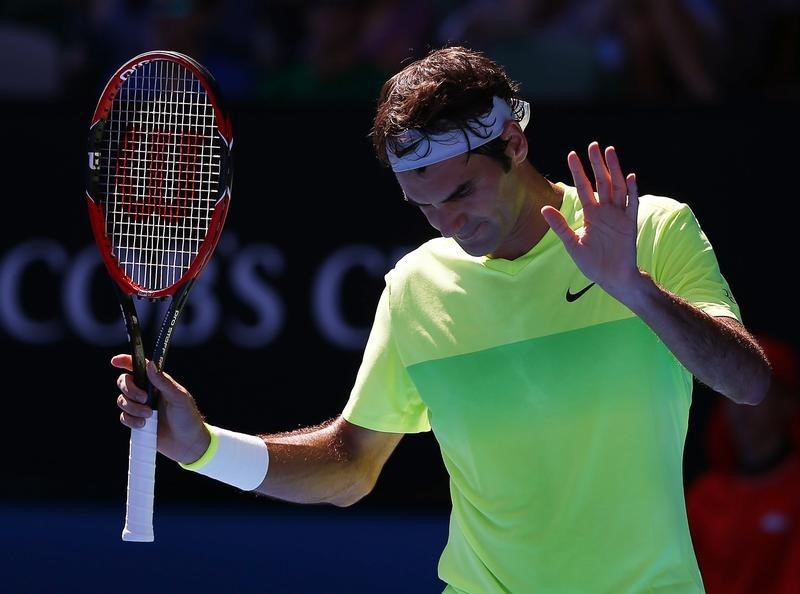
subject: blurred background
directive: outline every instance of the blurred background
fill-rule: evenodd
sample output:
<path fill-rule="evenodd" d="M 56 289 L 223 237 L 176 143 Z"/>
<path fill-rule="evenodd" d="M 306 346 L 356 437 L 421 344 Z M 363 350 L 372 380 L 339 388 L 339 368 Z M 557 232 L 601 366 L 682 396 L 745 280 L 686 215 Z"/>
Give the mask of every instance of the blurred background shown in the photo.
<path fill-rule="evenodd" d="M 642 192 L 667 195 L 691 204 L 711 241 L 751 330 L 781 342 L 795 370 L 797 341 L 792 272 L 797 269 L 796 121 L 800 97 L 800 3 L 796 0 L 316 0 L 130 0 L 0 1 L 0 122 L 6 137 L 4 231 L 0 240 L 0 333 L 6 382 L 0 443 L 5 455 L 0 514 L 7 532 L 0 567 L 3 592 L 107 592 L 138 588 L 143 565 L 162 591 L 288 592 L 438 592 L 435 564 L 446 538 L 449 486 L 431 435 L 405 437 L 370 497 L 346 510 L 298 506 L 251 497 L 160 460 L 156 485 L 156 542 L 150 545 L 121 544 L 129 434 L 117 421 L 115 371 L 107 361 L 128 347 L 115 296 L 94 247 L 83 198 L 86 132 L 98 95 L 115 69 L 138 53 L 158 48 L 186 52 L 212 70 L 233 113 L 236 163 L 231 209 L 219 249 L 189 299 L 166 364 L 169 371 L 194 393 L 209 422 L 245 432 L 281 431 L 323 421 L 339 413 L 349 394 L 386 270 L 408 249 L 434 235 L 420 215 L 404 203 L 391 173 L 378 166 L 367 137 L 376 96 L 384 79 L 433 47 L 463 42 L 504 63 L 534 109 L 528 132 L 531 162 L 552 181 L 571 182 L 565 156 L 595 140 L 618 147 L 624 168 L 637 173 Z M 697 385 L 686 447 L 686 488 L 711 469 L 706 445 L 719 395 Z M 141 304 L 148 337 L 161 317 L 156 305 Z"/>

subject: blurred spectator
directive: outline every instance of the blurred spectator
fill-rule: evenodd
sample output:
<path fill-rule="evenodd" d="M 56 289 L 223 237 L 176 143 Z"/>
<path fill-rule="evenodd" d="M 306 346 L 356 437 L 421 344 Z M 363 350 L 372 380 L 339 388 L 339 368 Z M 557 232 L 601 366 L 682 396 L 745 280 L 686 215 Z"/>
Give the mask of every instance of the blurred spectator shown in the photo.
<path fill-rule="evenodd" d="M 73 6 L 81 0 L 62 2 L 54 0 L 43 0 L 32 2 L 21 0 L 0 0 L 0 97 L 18 100 L 59 100 L 68 89 L 68 82 L 74 71 L 81 66 L 76 63 L 70 44 L 70 27 L 64 25 L 70 21 Z"/>
<path fill-rule="evenodd" d="M 771 18 L 769 22 L 769 37 L 771 41 L 768 77 L 765 85 L 769 92 L 775 92 L 782 95 L 786 94 L 794 98 L 800 97 L 800 0 L 772 0 Z"/>
<path fill-rule="evenodd" d="M 264 73 L 257 89 L 261 96 L 274 99 L 311 98 L 324 99 L 358 99 L 376 95 L 385 74 L 363 59 L 360 49 L 360 41 L 368 0 L 314 0 L 305 5 L 302 14 L 302 32 L 295 57 L 282 68 Z"/>
<path fill-rule="evenodd" d="M 619 45 L 614 27 L 614 10 L 617 0 L 470 0 L 444 18 L 437 30 L 437 41 L 441 43 L 464 42 L 483 51 L 492 58 L 504 64 L 512 77 L 519 82 L 526 93 L 538 99 L 583 100 L 605 95 L 609 90 L 614 91 L 608 81 L 615 77 L 620 62 Z"/>
<path fill-rule="evenodd" d="M 264 50 L 265 46 L 256 46 L 260 32 L 256 27 L 261 21 L 255 18 L 258 2 L 254 0 L 154 0 L 154 18 L 157 49 L 170 49 L 185 53 L 195 58 L 210 70 L 224 91 L 226 97 L 240 99 L 252 96 L 255 90 L 259 60 L 266 59 L 262 53 L 257 52 L 257 48 Z"/>
<path fill-rule="evenodd" d="M 271 38 L 272 31 L 265 29 L 263 19 L 256 18 L 260 4 L 255 0 L 79 0 L 34 2 L 26 3 L 21 1 L 4 3 L 0 28 L 0 43 L 4 50 L 0 59 L 0 96 L 7 97 L 33 93 L 53 99 L 66 97 L 96 97 L 111 74 L 127 60 L 142 52 L 161 49 L 180 51 L 193 56 L 210 69 L 225 90 L 226 96 L 240 98 L 252 95 L 256 70 L 273 60 L 272 53 L 278 54 L 278 46 Z"/>
<path fill-rule="evenodd" d="M 253 94 L 259 60 L 263 59 L 265 45 L 259 36 L 261 32 L 257 27 L 262 21 L 255 18 L 257 2 L 253 0 L 96 0 L 90 3 L 90 33 L 97 48 L 103 48 L 104 72 L 98 78 L 103 80 L 125 61 L 140 53 L 151 50 L 166 49 L 188 54 L 206 66 L 214 74 L 228 98 L 242 98 Z"/>
<path fill-rule="evenodd" d="M 592 100 L 602 98 L 714 100 L 719 96 L 722 53 L 724 48 L 722 15 L 713 0 L 471 0 L 444 18 L 437 32 L 439 42 L 464 40 L 507 65 L 511 74 L 529 94 L 540 98 Z"/>
<path fill-rule="evenodd" d="M 360 52 L 364 58 L 382 72 L 386 78 L 398 70 L 406 61 L 423 57 L 431 45 L 432 35 L 438 20 L 442 17 L 436 3 L 430 0 L 374 0 L 367 6 L 360 37 Z"/>
<path fill-rule="evenodd" d="M 618 13 L 628 66 L 630 85 L 627 92 L 635 98 L 654 99 L 689 99 L 707 101 L 718 99 L 721 91 L 722 59 L 724 53 L 723 18 L 713 0 L 621 0 Z"/>
<path fill-rule="evenodd" d="M 29 99 L 57 99 L 61 94 L 63 81 L 60 46 L 57 39 L 48 31 L 35 27 L 16 25 L 10 26 L 0 22 L 0 95 L 7 98 L 24 100 Z"/>
<path fill-rule="evenodd" d="M 756 97 L 797 99 L 800 95 L 800 0 L 477 0 L 170 0 L 0 0 L 0 78 L 0 97 L 61 98 L 85 93 L 93 98 L 116 67 L 134 55 L 157 48 L 187 52 L 211 69 L 228 96 L 236 100 L 296 98 L 372 100 L 387 74 L 435 46 L 464 42 L 503 63 L 527 93 L 540 100 L 717 101 Z"/>
<path fill-rule="evenodd" d="M 798 353 L 788 344 L 763 335 L 759 340 L 772 364 L 775 378 L 768 396 L 760 405 L 753 407 L 734 404 L 722 399 L 716 402 L 707 428 L 709 469 L 693 481 L 687 489 L 687 511 L 698 562 L 708 594 L 797 594 L 800 590 L 800 412 L 800 382 L 798 378 Z"/>

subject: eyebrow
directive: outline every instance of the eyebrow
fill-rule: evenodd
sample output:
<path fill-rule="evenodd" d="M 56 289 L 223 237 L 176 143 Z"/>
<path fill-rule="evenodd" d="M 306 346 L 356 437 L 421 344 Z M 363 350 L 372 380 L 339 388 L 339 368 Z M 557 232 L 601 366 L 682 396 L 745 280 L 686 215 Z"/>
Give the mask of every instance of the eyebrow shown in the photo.
<path fill-rule="evenodd" d="M 462 183 L 458 186 L 443 200 L 439 204 L 444 203 L 452 199 L 456 196 L 462 193 L 473 185 L 473 180 L 471 179 Z M 411 204 L 419 207 L 424 206 L 430 206 L 430 204 L 425 204 L 419 203 L 411 199 L 403 191 L 403 196 L 405 201 Z"/>

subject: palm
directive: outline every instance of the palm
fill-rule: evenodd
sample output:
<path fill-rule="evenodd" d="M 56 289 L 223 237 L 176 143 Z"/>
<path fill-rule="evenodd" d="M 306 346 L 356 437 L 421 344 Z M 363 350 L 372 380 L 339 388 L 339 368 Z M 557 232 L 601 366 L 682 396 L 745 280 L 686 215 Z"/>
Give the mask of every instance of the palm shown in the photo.
<path fill-rule="evenodd" d="M 589 145 L 589 156 L 596 182 L 597 192 L 587 177 L 577 153 L 571 152 L 568 158 L 568 162 L 579 197 L 583 207 L 584 226 L 574 231 L 569 227 L 560 212 L 550 206 L 542 210 L 543 216 L 561 239 L 570 255 L 585 276 L 610 292 L 620 289 L 638 273 L 636 262 L 636 247 L 638 199 L 635 177 L 632 173 L 627 178 L 623 175 L 614 147 L 607 147 L 604 158 L 597 143 Z"/>
<path fill-rule="evenodd" d="M 203 432 L 201 418 L 195 402 L 188 392 L 168 375 L 164 374 L 167 383 L 166 390 L 162 390 L 159 404 L 158 451 L 172 460 L 183 460 L 193 458 L 189 452 L 196 442 L 202 439 Z"/>

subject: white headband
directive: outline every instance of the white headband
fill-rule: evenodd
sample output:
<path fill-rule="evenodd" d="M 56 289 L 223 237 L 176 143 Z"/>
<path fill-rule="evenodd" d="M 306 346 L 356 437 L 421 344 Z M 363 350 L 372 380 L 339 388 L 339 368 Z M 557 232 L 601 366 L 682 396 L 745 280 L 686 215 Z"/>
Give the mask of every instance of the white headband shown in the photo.
<path fill-rule="evenodd" d="M 485 115 L 475 119 L 475 123 L 472 127 L 456 129 L 427 137 L 427 141 L 420 142 L 409 152 L 400 157 L 387 146 L 387 155 L 393 172 L 402 172 L 434 164 L 467 152 L 485 144 L 500 136 L 506 122 L 514 118 L 510 104 L 495 95 L 492 109 Z M 419 130 L 411 129 L 400 133 L 396 138 L 400 147 L 407 147 L 425 137 Z M 519 123 L 524 131 L 530 119 L 530 106 L 528 102 L 514 99 L 523 107 L 523 115 Z"/>

